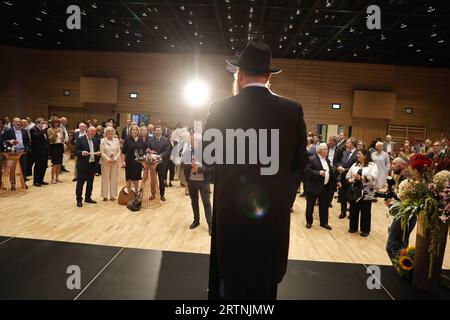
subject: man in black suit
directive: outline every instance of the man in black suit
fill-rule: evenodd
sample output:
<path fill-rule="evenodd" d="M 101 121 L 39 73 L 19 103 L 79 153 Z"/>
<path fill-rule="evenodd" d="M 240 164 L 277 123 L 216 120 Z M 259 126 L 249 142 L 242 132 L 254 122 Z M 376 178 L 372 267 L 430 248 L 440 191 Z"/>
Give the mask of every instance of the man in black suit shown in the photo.
<path fill-rule="evenodd" d="M 329 137 L 328 142 L 328 153 L 327 157 L 330 162 L 330 163 L 333 168 L 333 172 L 336 172 L 336 169 L 341 161 L 343 156 L 343 149 L 338 147 L 337 146 L 337 138 L 335 137 Z M 331 209 L 334 195 L 336 191 L 336 186 L 337 184 L 336 177 L 333 173 L 329 189 L 330 193 L 329 194 L 329 206 Z"/>
<path fill-rule="evenodd" d="M 332 178 L 333 174 L 333 168 L 330 161 L 327 157 L 328 153 L 328 147 L 326 143 L 320 143 L 316 149 L 316 155 L 310 158 L 305 170 L 307 183 L 306 196 L 307 200 L 306 215 L 306 228 L 311 229 L 313 222 L 313 212 L 316 201 L 319 200 L 319 206 L 320 226 L 328 230 L 332 230 L 328 223 L 329 196 L 330 190 L 330 185 L 336 181 Z"/>
<path fill-rule="evenodd" d="M 34 172 L 33 176 L 34 178 L 33 185 L 37 187 L 41 187 L 43 185 L 48 185 L 48 183 L 44 181 L 44 178 L 47 167 L 48 159 L 48 142 L 45 130 L 47 126 L 47 122 L 43 118 L 39 118 L 35 120 L 35 126 L 30 129 L 31 143 L 31 153 L 33 157 L 34 161 Z"/>
<path fill-rule="evenodd" d="M 266 86 L 273 74 L 282 70 L 271 67 L 271 50 L 266 43 L 250 43 L 243 51 L 237 61 L 227 62 L 237 68 L 234 88 L 237 95 L 211 104 L 203 137 L 204 153 L 211 150 L 211 145 L 222 147 L 229 159 L 229 153 L 234 153 L 232 162 L 224 159 L 211 163 L 207 162 L 205 154 L 202 159 L 206 165 L 213 165 L 214 196 L 213 207 L 209 294 L 209 299 L 277 299 L 277 286 L 286 272 L 289 244 L 290 216 L 290 175 L 296 171 L 304 172 L 306 162 L 306 129 L 301 105 L 272 93 Z M 277 158 L 275 171 L 273 161 L 265 159 L 256 159 L 256 163 L 246 158 L 255 158 L 255 148 L 246 143 L 240 148 L 227 148 L 227 133 L 236 128 L 248 132 L 258 141 L 260 151 L 266 152 Z M 218 133 L 223 137 L 219 139 L 209 139 L 207 135 Z M 249 140 L 239 133 L 241 141 Z M 243 157 L 246 161 L 242 164 L 238 159 Z M 247 155 L 240 154 L 243 150 Z"/>
<path fill-rule="evenodd" d="M 339 217 L 340 219 L 344 219 L 346 217 L 347 205 L 346 191 L 349 185 L 347 181 L 346 176 L 350 168 L 357 160 L 357 150 L 356 152 L 357 140 L 354 138 L 348 138 L 346 144 L 346 150 L 343 155 L 342 159 L 337 168 L 338 176 L 338 180 L 337 178 L 339 190 L 338 196 L 341 206 L 341 213 Z"/>
<path fill-rule="evenodd" d="M 162 135 L 162 128 L 158 124 L 155 128 L 155 137 L 150 140 L 150 149 L 154 151 L 162 157 L 162 161 L 158 165 L 156 169 L 158 174 L 161 201 L 166 201 L 165 194 L 165 183 L 167 175 L 167 170 L 168 162 L 170 158 L 170 143 L 168 139 Z"/>
<path fill-rule="evenodd" d="M 125 141 L 124 140 L 126 139 L 130 132 L 132 121 L 129 119 L 128 118 L 126 126 L 123 128 L 122 129 L 121 140 Z"/>
<path fill-rule="evenodd" d="M 12 127 L 6 130 L 2 138 L 2 144 L 6 142 L 7 146 L 14 146 L 17 152 L 25 152 L 25 154 L 21 156 L 20 161 L 21 168 L 26 182 L 27 181 L 26 177 L 27 159 L 27 153 L 30 149 L 30 141 L 29 136 L 27 130 L 21 127 L 21 118 L 14 118 L 12 123 Z"/>
<path fill-rule="evenodd" d="M 81 121 L 78 125 L 78 131 L 77 131 L 73 134 L 72 141 L 72 145 L 76 146 L 76 143 L 79 138 L 84 136 L 86 135 L 87 127 L 86 123 L 82 122 Z M 77 181 L 77 164 L 78 158 L 75 152 L 74 159 L 74 167 L 75 165 L 74 174 L 74 179 L 72 180 L 73 182 Z"/>
<path fill-rule="evenodd" d="M 78 207 L 82 207 L 82 201 L 83 199 L 82 194 L 84 185 L 86 182 L 85 202 L 95 204 L 96 202 L 91 197 L 92 195 L 93 183 L 97 167 L 100 157 L 100 142 L 96 137 L 96 128 L 91 126 L 88 130 L 87 134 L 77 139 L 75 147 L 75 153 L 78 157 L 77 166 L 77 174 L 76 197 Z"/>

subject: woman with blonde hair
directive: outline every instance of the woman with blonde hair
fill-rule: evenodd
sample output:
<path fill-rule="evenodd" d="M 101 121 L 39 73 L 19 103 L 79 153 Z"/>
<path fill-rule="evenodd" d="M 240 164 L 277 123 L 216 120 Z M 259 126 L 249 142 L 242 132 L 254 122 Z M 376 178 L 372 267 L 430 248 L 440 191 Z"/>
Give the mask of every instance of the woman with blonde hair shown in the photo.
<path fill-rule="evenodd" d="M 409 141 L 410 140 L 405 140 L 405 142 L 401 148 L 400 150 L 399 157 L 406 161 L 408 164 L 411 158 L 414 154 L 412 151 L 411 145 Z"/>
<path fill-rule="evenodd" d="M 121 155 L 120 144 L 119 140 L 115 136 L 115 129 L 111 126 L 109 126 L 104 129 L 104 138 L 102 138 L 100 143 L 101 161 L 102 182 L 101 189 L 101 194 L 104 201 L 108 201 L 108 194 L 112 202 L 117 198 L 118 194 L 118 180 L 120 156 Z"/>
<path fill-rule="evenodd" d="M 139 189 L 139 182 L 142 178 L 142 164 L 135 159 L 142 156 L 143 156 L 147 148 L 143 139 L 139 137 L 139 127 L 134 124 L 131 126 L 129 136 L 127 136 L 123 145 L 122 152 L 125 156 L 125 167 L 127 188 L 129 193 L 131 193 L 131 186 L 133 182 L 136 193 Z"/>
<path fill-rule="evenodd" d="M 51 121 L 51 127 L 47 131 L 47 135 L 48 141 L 50 145 L 50 157 L 52 162 L 51 177 L 51 183 L 53 184 L 59 183 L 63 182 L 59 180 L 59 174 L 63 159 L 64 149 L 65 133 L 60 126 L 60 122 L 58 118 L 54 117 Z"/>

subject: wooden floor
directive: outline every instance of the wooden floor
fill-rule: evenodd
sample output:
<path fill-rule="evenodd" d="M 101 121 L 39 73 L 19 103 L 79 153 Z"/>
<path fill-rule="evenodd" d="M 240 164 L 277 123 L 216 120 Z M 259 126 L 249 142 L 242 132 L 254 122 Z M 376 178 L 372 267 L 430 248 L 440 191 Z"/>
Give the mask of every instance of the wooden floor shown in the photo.
<path fill-rule="evenodd" d="M 73 172 L 62 174 L 63 184 L 45 186 L 40 188 L 30 187 L 27 194 L 8 197 L 0 197 L 0 236 L 31 238 L 115 246 L 199 253 L 209 253 L 210 241 L 201 204 L 201 226 L 191 231 L 189 226 L 193 219 L 190 198 L 184 194 L 184 188 L 179 188 L 179 181 L 175 182 L 174 187 L 165 189 L 167 201 L 158 209 L 147 209 L 134 213 L 114 202 L 102 202 L 100 196 L 100 177 L 96 177 L 93 197 L 98 201 L 97 205 L 84 205 L 82 209 L 75 206 L 75 183 L 71 182 L 73 177 Z M 341 220 L 337 218 L 339 211 L 336 202 L 330 210 L 330 224 L 334 230 L 328 231 L 318 226 L 318 221 L 314 222 L 313 228 L 308 231 L 305 227 L 305 199 L 297 197 L 291 222 L 290 259 L 301 260 L 377 264 L 391 264 L 384 249 L 387 236 L 387 230 L 390 220 L 387 216 L 387 211 L 382 201 L 374 204 L 372 214 L 372 232 L 368 238 L 363 238 L 356 234 L 348 234 L 348 219 Z M 446 252 L 444 267 L 450 270 L 450 244 Z M 411 243 L 415 243 L 415 232 L 411 237 Z M 72 171 L 73 161 L 67 168 Z"/>

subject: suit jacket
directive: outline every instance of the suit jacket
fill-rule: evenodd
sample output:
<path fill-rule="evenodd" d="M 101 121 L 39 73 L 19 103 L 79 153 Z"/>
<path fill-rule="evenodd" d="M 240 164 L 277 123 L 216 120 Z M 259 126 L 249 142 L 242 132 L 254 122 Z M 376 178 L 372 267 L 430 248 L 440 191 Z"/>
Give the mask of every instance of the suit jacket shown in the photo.
<path fill-rule="evenodd" d="M 31 143 L 31 152 L 33 155 L 40 156 L 48 156 L 48 142 L 45 131 L 40 129 L 36 126 L 34 126 L 34 127 L 30 129 Z"/>
<path fill-rule="evenodd" d="M 392 141 L 391 142 L 391 152 L 392 154 L 395 150 L 396 143 Z M 387 142 L 383 142 L 383 151 L 387 152 Z"/>
<path fill-rule="evenodd" d="M 149 145 L 150 149 L 154 151 L 159 155 L 161 155 L 163 159 L 162 161 L 165 162 L 169 160 L 170 158 L 171 145 L 167 137 L 161 136 L 159 143 L 156 138 L 150 139 Z"/>
<path fill-rule="evenodd" d="M 90 156 L 83 156 L 81 152 L 86 151 L 90 152 L 90 150 L 88 140 L 86 135 L 81 137 L 76 140 L 75 149 L 75 154 L 78 158 L 77 163 L 77 170 L 84 170 L 88 169 L 89 165 L 89 160 Z M 100 151 L 100 140 L 98 139 L 94 136 L 92 139 L 93 142 L 94 152 L 96 152 Z M 100 159 L 100 156 L 95 156 L 95 162 L 97 165 Z"/>
<path fill-rule="evenodd" d="M 306 166 L 305 171 L 306 178 L 307 182 L 305 185 L 307 188 L 307 192 L 315 194 L 319 194 L 322 190 L 324 186 L 325 177 L 320 176 L 320 171 L 325 169 L 322 164 L 318 155 L 315 155 L 309 159 L 309 161 Z M 334 174 L 333 168 L 328 158 L 325 158 L 326 161 L 330 169 L 330 178 L 328 184 L 333 183 L 334 179 L 332 178 Z"/>
<path fill-rule="evenodd" d="M 337 168 L 341 162 L 343 157 L 344 152 L 343 149 L 340 148 L 336 146 L 332 164 L 334 168 Z"/>
<path fill-rule="evenodd" d="M 12 127 L 4 131 L 4 133 L 2 139 L 2 145 L 5 141 L 6 142 L 9 140 L 15 140 L 16 138 L 15 129 Z M 25 149 L 25 151 L 29 151 L 30 145 L 30 141 L 28 133 L 26 129 L 21 128 L 23 144 Z"/>
<path fill-rule="evenodd" d="M 346 183 L 347 179 L 345 178 L 347 173 L 352 165 L 357 162 L 357 152 L 356 148 L 352 155 L 351 153 L 352 152 L 348 150 L 344 151 L 341 161 L 337 166 L 342 166 L 345 170 L 346 171 L 342 173 L 337 176 L 337 181 L 339 182 Z"/>
<path fill-rule="evenodd" d="M 76 145 L 76 142 L 80 136 L 80 132 L 78 131 L 79 132 L 75 132 L 73 135 L 72 140 L 72 144 L 75 145 Z"/>
<path fill-rule="evenodd" d="M 337 142 L 337 147 L 344 151 L 345 149 L 346 139 L 343 140 L 338 143 Z"/>
<path fill-rule="evenodd" d="M 224 137 L 224 151 L 225 147 L 226 129 L 240 128 L 244 130 L 251 129 L 276 129 L 279 133 L 279 161 L 278 172 L 273 175 L 261 175 L 260 169 L 267 166 L 260 163 L 254 164 L 214 164 L 214 193 L 212 227 L 212 237 L 210 261 L 210 298 L 217 298 L 219 278 L 241 285 L 256 286 L 262 283 L 275 284 L 281 281 L 286 271 L 289 243 L 290 219 L 290 174 L 297 171 L 303 174 L 306 163 L 306 128 L 301 105 L 297 103 L 273 94 L 265 87 L 246 87 L 239 95 L 213 103 L 210 107 L 205 129 L 218 129 Z M 203 146 L 207 147 L 208 143 L 203 140 Z M 248 145 L 245 150 L 248 154 Z"/>
<path fill-rule="evenodd" d="M 128 127 L 126 127 L 122 128 L 122 130 L 121 139 L 124 140 L 126 139 L 128 135 L 127 136 L 127 131 Z"/>

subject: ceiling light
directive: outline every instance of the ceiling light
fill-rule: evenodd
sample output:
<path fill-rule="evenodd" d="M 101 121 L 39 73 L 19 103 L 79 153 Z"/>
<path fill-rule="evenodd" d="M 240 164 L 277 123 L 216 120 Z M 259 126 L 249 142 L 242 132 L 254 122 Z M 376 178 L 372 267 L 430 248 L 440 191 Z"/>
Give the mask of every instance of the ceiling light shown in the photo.
<path fill-rule="evenodd" d="M 229 32 L 232 32 L 233 30 L 231 26 L 229 29 Z"/>
<path fill-rule="evenodd" d="M 192 25 L 192 20 L 189 19 L 188 22 L 189 25 Z"/>
<path fill-rule="evenodd" d="M 42 36 L 44 34 L 38 33 L 37 32 L 37 36 Z"/>
<path fill-rule="evenodd" d="M 115 38 L 119 38 L 120 37 L 118 33 L 117 32 L 114 36 Z"/>
<path fill-rule="evenodd" d="M 116 22 L 114 18 L 112 18 L 109 20 L 111 23 L 115 23 Z"/>
<path fill-rule="evenodd" d="M 403 23 L 400 25 L 400 29 L 401 28 L 403 29 L 407 27 L 407 24 Z"/>
<path fill-rule="evenodd" d="M 328 48 L 327 51 L 330 52 L 331 50 L 331 48 Z"/>
<path fill-rule="evenodd" d="M 289 25 L 289 29 L 293 29 L 293 27 L 292 23 Z"/>
<path fill-rule="evenodd" d="M 185 8 L 183 4 L 180 6 L 180 10 L 183 11 L 185 10 Z"/>
<path fill-rule="evenodd" d="M 430 62 L 434 61 L 434 58 L 430 58 L 428 59 Z"/>
<path fill-rule="evenodd" d="M 95 2 L 91 4 L 91 7 L 95 9 L 97 8 L 97 4 Z"/>
<path fill-rule="evenodd" d="M 57 30 L 62 33 L 65 31 L 62 29 Z"/>
<path fill-rule="evenodd" d="M 59 45 L 62 43 L 59 41 L 55 42 Z"/>
<path fill-rule="evenodd" d="M 143 12 L 141 15 L 144 17 L 147 17 L 147 13 Z"/>
<path fill-rule="evenodd" d="M 296 12 L 296 15 L 300 15 L 301 13 L 300 9 L 299 11 L 298 9 Z"/>
<path fill-rule="evenodd" d="M 173 44 L 171 44 L 170 47 L 173 48 L 176 46 Z"/>
<path fill-rule="evenodd" d="M 4 1 L 5 4 L 10 6 L 14 5 L 12 3 L 8 1 Z"/>
<path fill-rule="evenodd" d="M 99 27 L 103 29 L 105 27 L 104 24 L 100 24 Z"/>
<path fill-rule="evenodd" d="M 409 46 L 407 47 L 413 47 L 415 45 L 411 43 L 407 45 Z"/>
<path fill-rule="evenodd" d="M 440 44 L 445 42 L 445 40 L 441 39 L 437 42 Z"/>
<path fill-rule="evenodd" d="M 279 47 L 281 50 L 283 46 L 280 44 Z"/>
<path fill-rule="evenodd" d="M 154 27 L 155 30 L 158 30 L 159 28 L 158 24 L 157 26 L 156 24 Z"/>
<path fill-rule="evenodd" d="M 231 20 L 231 16 L 232 15 L 228 14 L 227 19 L 230 20 Z"/>
<path fill-rule="evenodd" d="M 19 23 L 15 22 L 12 24 L 15 26 L 19 26 Z"/>
<path fill-rule="evenodd" d="M 438 34 L 434 32 L 429 36 L 434 37 L 438 36 L 436 35 Z"/>
<path fill-rule="evenodd" d="M 428 13 L 431 13 L 435 11 L 435 10 L 436 9 L 431 6 L 429 6 L 427 10 Z"/>
<path fill-rule="evenodd" d="M 81 15 L 86 16 L 86 11 L 85 10 L 81 10 Z"/>
<path fill-rule="evenodd" d="M 386 38 L 383 33 L 381 36 L 381 40 L 385 40 Z"/>
<path fill-rule="evenodd" d="M 17 37 L 22 40 L 25 38 L 21 36 Z"/>
<path fill-rule="evenodd" d="M 349 31 L 349 32 L 353 33 L 354 32 L 354 28 L 352 26 Z"/>
<path fill-rule="evenodd" d="M 35 20 L 39 21 L 43 21 L 42 20 L 40 17 L 36 17 Z"/>
<path fill-rule="evenodd" d="M 45 15 L 47 15 L 47 12 L 45 10 L 41 10 L 40 12 Z"/>
<path fill-rule="evenodd" d="M 128 43 L 126 44 L 128 47 L 132 45 L 131 44 L 130 42 L 126 42 Z"/>
<path fill-rule="evenodd" d="M 357 55 L 357 53 L 354 53 L 353 56 L 356 57 Z"/>
<path fill-rule="evenodd" d="M 369 48 L 371 47 L 367 44 L 365 48 L 367 50 L 371 49 Z"/>
<path fill-rule="evenodd" d="M 419 53 L 423 50 L 420 49 L 417 49 L 416 52 Z"/>
<path fill-rule="evenodd" d="M 127 28 L 124 32 L 126 34 L 130 34 L 130 32 Z"/>
<path fill-rule="evenodd" d="M 166 40 L 169 38 L 167 36 L 163 36 L 163 39 Z"/>

